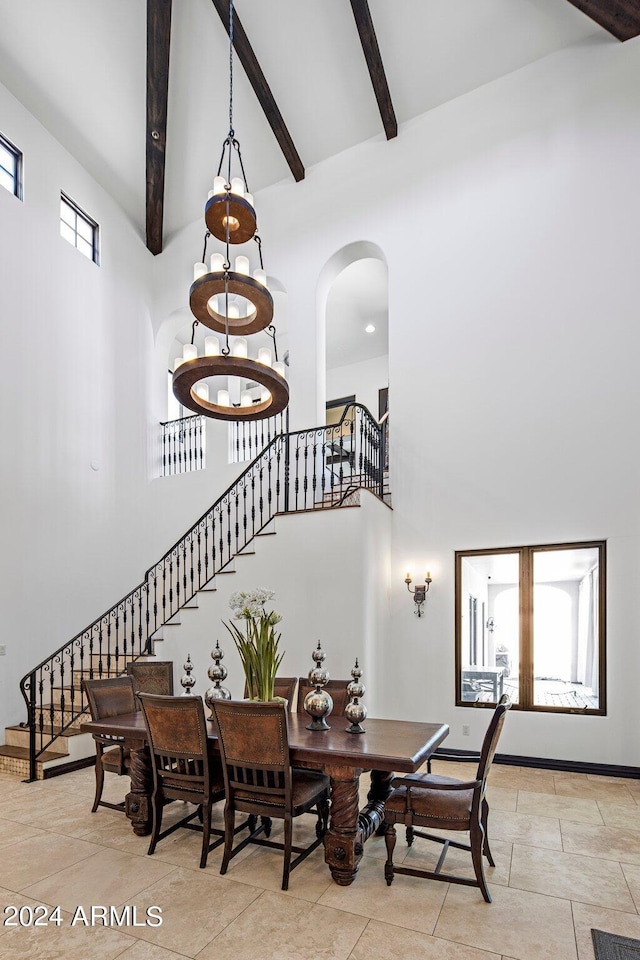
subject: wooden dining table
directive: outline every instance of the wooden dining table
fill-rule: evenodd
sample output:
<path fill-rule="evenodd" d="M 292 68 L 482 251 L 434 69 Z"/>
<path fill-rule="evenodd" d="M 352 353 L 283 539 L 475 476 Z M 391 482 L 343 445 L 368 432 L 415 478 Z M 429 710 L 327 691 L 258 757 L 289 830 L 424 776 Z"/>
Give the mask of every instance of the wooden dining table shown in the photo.
<path fill-rule="evenodd" d="M 325 857 L 334 881 L 341 885 L 350 885 L 356 876 L 365 843 L 383 824 L 385 799 L 389 796 L 394 773 L 415 773 L 450 732 L 447 724 L 378 719 L 366 719 L 366 733 L 356 735 L 346 732 L 347 721 L 343 718 L 328 717 L 331 729 L 324 731 L 310 731 L 305 728 L 310 719 L 304 714 L 292 713 L 288 718 L 291 765 L 324 771 L 330 778 L 331 811 L 329 827 L 324 839 Z M 123 738 L 130 750 L 130 790 L 125 801 L 125 810 L 135 833 L 141 837 L 151 832 L 151 797 L 153 786 L 152 766 L 143 714 L 139 712 L 81 724 L 81 731 Z M 371 781 L 365 806 L 359 809 L 359 779 L 364 771 L 369 771 Z M 207 723 L 212 750 L 217 750 L 217 737 L 212 723 Z"/>

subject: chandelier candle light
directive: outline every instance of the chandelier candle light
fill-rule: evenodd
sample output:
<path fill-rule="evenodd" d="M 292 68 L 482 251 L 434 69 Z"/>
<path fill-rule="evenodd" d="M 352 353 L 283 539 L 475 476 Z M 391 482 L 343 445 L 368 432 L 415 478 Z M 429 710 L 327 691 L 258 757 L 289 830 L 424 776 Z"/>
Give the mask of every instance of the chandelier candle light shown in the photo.
<path fill-rule="evenodd" d="M 249 358 L 246 337 L 264 330 L 275 340 L 275 328 L 272 323 L 274 310 L 273 299 L 268 287 L 252 194 L 248 189 L 240 147 L 233 126 L 233 0 L 229 12 L 229 131 L 223 145 L 217 174 L 205 206 L 206 232 L 202 260 L 194 265 L 194 276 L 189 295 L 190 308 L 195 318 L 191 343 L 184 345 L 183 356 L 175 361 L 173 377 L 174 394 L 182 405 L 198 414 L 227 421 L 250 421 L 274 416 L 288 407 L 289 393 L 283 362 L 271 363 L 271 350 L 260 348 L 257 361 Z M 257 383 L 261 389 L 259 399 L 255 402 L 251 391 L 243 389 L 239 406 L 231 404 L 229 389 L 218 389 L 214 403 L 206 379 L 212 377 L 232 377 Z M 237 255 L 232 267 L 231 245 L 243 244 L 253 239 L 257 243 L 260 266 L 251 273 L 249 256 Z M 197 322 L 225 337 L 222 347 L 217 336 L 205 337 L 204 356 L 199 356 L 194 340 Z M 225 253 L 212 253 L 208 267 L 206 261 L 207 241 L 210 235 L 225 244 Z M 236 154 L 241 176 L 232 176 L 232 159 Z M 229 336 L 237 337 L 231 348 Z M 221 175 L 226 158 L 226 176 Z"/>

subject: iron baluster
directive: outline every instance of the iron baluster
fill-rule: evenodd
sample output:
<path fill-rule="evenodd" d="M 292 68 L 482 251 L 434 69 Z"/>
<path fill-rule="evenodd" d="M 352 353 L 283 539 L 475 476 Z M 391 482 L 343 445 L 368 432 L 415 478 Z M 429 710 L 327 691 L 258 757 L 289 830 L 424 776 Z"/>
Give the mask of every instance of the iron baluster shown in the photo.
<path fill-rule="evenodd" d="M 247 543 L 247 528 L 248 524 L 247 507 L 247 487 L 246 482 L 243 485 L 243 515 L 242 519 L 243 533 L 243 548 Z"/>
<path fill-rule="evenodd" d="M 29 775 L 28 782 L 33 782 L 36 778 L 36 672 L 34 671 L 29 676 L 27 681 L 28 697 L 28 717 L 29 739 Z"/>

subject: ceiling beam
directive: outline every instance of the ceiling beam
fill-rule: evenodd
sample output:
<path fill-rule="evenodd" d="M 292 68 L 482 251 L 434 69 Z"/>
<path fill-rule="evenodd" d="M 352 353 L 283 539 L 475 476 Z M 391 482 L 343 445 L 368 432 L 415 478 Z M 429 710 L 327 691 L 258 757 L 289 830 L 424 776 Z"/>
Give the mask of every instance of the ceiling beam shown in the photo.
<path fill-rule="evenodd" d="M 353 13 L 383 124 L 387 140 L 395 138 L 398 132 L 395 114 L 372 19 L 369 7 L 368 0 L 350 0 Z"/>
<path fill-rule="evenodd" d="M 640 35 L 640 5 L 637 0 L 568 0 L 576 7 L 605 29 L 620 41 L 624 41 Z"/>
<path fill-rule="evenodd" d="M 163 250 L 163 217 L 166 141 L 171 15 L 172 0 L 147 0 L 147 90 L 146 113 L 146 242 L 148 248 L 155 256 Z"/>
<path fill-rule="evenodd" d="M 234 6 L 234 48 L 276 138 L 295 180 L 300 182 L 305 176 L 305 170 L 271 90 L 263 73 Z M 229 33 L 230 5 L 229 0 L 211 0 L 228 34 Z"/>

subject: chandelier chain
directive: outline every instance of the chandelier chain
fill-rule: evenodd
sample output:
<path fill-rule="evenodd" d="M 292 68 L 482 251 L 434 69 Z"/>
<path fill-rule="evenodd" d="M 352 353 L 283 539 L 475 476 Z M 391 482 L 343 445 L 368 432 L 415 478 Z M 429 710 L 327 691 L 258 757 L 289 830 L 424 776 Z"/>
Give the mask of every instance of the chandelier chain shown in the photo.
<path fill-rule="evenodd" d="M 229 9 L 229 36 L 230 42 L 229 61 L 229 137 L 232 141 L 234 137 L 233 120 L 233 42 L 234 26 L 233 21 L 234 7 L 233 0 L 230 0 Z"/>
<path fill-rule="evenodd" d="M 202 263 L 206 263 L 207 244 L 208 240 L 211 235 L 211 233 L 207 230 L 204 236 L 204 241 L 203 252 L 201 260 Z"/>

